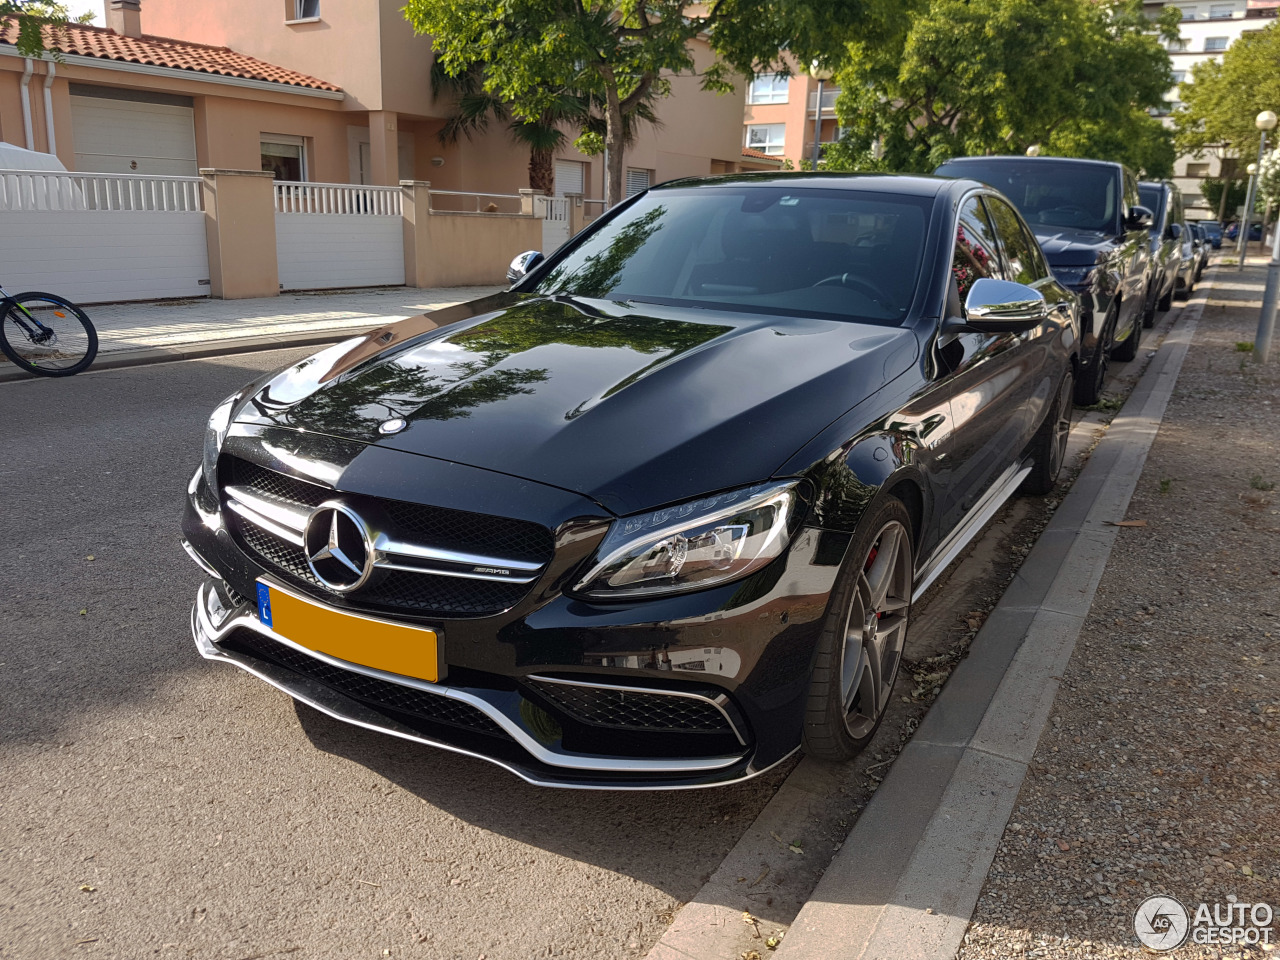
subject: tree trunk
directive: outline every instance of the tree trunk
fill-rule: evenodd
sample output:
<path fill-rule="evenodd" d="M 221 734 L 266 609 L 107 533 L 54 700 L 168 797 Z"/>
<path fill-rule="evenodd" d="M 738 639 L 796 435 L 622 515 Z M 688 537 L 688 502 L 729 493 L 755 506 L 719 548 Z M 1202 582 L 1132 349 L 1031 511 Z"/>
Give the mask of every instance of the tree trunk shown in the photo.
<path fill-rule="evenodd" d="M 610 78 L 606 78 L 606 137 L 605 135 L 607 199 L 609 208 L 615 205 L 624 198 L 624 157 L 623 114 L 617 84 Z"/>
<path fill-rule="evenodd" d="M 1222 180 L 1223 187 L 1219 205 L 1218 218 L 1218 224 L 1225 230 L 1225 215 L 1229 193 L 1232 185 L 1232 181 L 1224 177 Z"/>
<path fill-rule="evenodd" d="M 555 186 L 554 163 L 554 151 L 531 149 L 529 161 L 529 185 L 536 193 L 551 196 L 554 192 Z"/>

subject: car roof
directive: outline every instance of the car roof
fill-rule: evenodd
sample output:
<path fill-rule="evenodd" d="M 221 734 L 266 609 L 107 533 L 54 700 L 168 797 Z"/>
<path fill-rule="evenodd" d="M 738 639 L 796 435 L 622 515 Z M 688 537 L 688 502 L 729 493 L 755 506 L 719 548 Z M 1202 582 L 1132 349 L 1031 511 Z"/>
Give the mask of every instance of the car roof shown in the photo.
<path fill-rule="evenodd" d="M 925 175 L 891 174 L 760 172 L 708 177 L 685 178 L 662 183 L 651 189 L 658 190 L 706 186 L 745 186 L 753 188 L 782 187 L 796 190 L 817 189 L 879 192 L 910 196 L 931 197 L 953 190 L 956 182 L 952 179 Z M 974 181 L 973 187 L 984 186 Z"/>
<path fill-rule="evenodd" d="M 1123 168 L 1122 164 L 1116 162 L 1084 158 L 1045 156 L 1030 157 L 1023 155 L 994 155 L 990 156 L 970 156 L 953 158 L 938 166 L 969 163 L 1010 162 L 1014 161 L 1038 163 L 1069 163 L 1075 165 L 1086 165 L 1103 166 L 1113 168 Z"/>

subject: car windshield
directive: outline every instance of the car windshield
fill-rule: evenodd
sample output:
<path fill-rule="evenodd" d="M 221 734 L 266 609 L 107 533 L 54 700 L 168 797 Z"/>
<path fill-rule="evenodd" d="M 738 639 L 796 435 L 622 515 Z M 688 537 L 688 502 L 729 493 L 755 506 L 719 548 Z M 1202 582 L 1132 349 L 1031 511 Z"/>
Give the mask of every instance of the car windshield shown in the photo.
<path fill-rule="evenodd" d="M 1140 204 L 1152 211 L 1154 219 L 1154 226 L 1158 226 L 1162 217 L 1162 192 L 1160 188 L 1155 186 L 1146 186 L 1140 185 L 1139 190 Z"/>
<path fill-rule="evenodd" d="M 926 225 L 933 199 L 865 191 L 728 185 L 655 190 L 644 196 L 558 261 L 530 292 L 539 295 L 563 295 L 863 321 L 893 325 L 905 318 L 919 280 Z"/>
<path fill-rule="evenodd" d="M 1010 159 L 967 160 L 945 163 L 934 172 L 939 176 L 972 178 L 987 184 L 1002 192 L 1010 199 L 1033 227 L 1046 226 L 1113 233 L 1117 228 L 1119 203 L 1118 188 L 1120 178 L 1114 168 L 1097 164 Z"/>

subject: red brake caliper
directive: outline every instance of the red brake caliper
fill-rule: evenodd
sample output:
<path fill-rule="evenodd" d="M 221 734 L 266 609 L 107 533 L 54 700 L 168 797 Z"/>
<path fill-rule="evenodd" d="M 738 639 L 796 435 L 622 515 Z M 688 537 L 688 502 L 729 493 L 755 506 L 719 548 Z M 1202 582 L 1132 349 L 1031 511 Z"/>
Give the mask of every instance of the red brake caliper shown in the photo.
<path fill-rule="evenodd" d="M 870 569 L 878 555 L 878 547 L 873 547 L 864 566 L 864 572 Z M 883 612 L 877 612 L 877 619 L 883 618 Z"/>

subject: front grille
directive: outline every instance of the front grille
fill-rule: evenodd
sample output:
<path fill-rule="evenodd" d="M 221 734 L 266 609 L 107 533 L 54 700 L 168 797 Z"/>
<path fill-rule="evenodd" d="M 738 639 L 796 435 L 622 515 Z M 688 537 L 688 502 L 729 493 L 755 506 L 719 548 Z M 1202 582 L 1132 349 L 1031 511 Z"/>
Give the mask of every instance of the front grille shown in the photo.
<path fill-rule="evenodd" d="M 401 611 L 423 616 L 475 617 L 490 616 L 511 608 L 527 595 L 533 584 L 469 579 L 401 571 L 380 571 L 357 593 L 339 598 L 323 588 L 309 569 L 303 549 L 228 511 L 224 516 L 244 547 L 291 583 L 334 605 L 381 612 Z M 551 557 L 554 545 L 549 529 L 529 522 L 406 502 L 341 494 L 341 499 L 358 511 L 384 519 L 387 533 L 398 539 L 446 549 L 545 564 Z M 218 470 L 224 484 L 241 485 L 268 497 L 309 511 L 339 494 L 330 488 L 294 478 L 234 457 L 224 456 Z"/>
<path fill-rule="evenodd" d="M 612 728 L 651 732 L 687 732 L 734 733 L 733 728 L 719 708 L 705 699 L 671 695 L 659 692 L 638 692 L 601 686 L 580 686 L 533 680 L 529 684 L 543 697 L 572 717 L 584 723 Z"/>
<path fill-rule="evenodd" d="M 286 668 L 345 695 L 375 707 L 394 711 L 426 720 L 493 736 L 508 736 L 490 717 L 477 708 L 463 702 L 333 666 L 286 645 L 250 631 L 239 631 L 230 644 L 243 652 Z"/>

